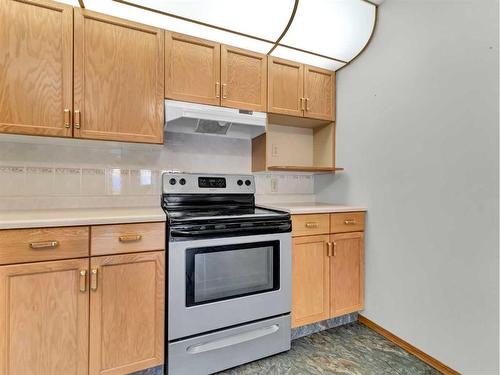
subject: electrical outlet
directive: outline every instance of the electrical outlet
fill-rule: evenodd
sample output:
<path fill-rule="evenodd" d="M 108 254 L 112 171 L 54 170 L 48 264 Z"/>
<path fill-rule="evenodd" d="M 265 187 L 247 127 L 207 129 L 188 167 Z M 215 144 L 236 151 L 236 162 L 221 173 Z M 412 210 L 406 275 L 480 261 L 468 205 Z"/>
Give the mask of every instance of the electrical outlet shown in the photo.
<path fill-rule="evenodd" d="M 276 144 L 272 144 L 272 157 L 277 157 L 278 155 L 278 146 Z"/>
<path fill-rule="evenodd" d="M 271 180 L 271 192 L 278 192 L 278 178 L 276 177 L 272 177 Z"/>

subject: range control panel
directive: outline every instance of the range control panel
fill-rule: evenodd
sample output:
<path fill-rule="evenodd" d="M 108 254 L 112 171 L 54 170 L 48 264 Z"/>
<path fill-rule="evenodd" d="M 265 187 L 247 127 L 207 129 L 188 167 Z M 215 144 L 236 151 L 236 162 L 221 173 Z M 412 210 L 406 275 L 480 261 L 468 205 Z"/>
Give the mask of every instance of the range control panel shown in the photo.
<path fill-rule="evenodd" d="M 162 176 L 162 189 L 164 194 L 201 194 L 212 193 L 235 194 L 255 194 L 255 187 L 254 176 L 250 175 L 217 175 L 207 174 L 179 173 L 165 172 Z"/>

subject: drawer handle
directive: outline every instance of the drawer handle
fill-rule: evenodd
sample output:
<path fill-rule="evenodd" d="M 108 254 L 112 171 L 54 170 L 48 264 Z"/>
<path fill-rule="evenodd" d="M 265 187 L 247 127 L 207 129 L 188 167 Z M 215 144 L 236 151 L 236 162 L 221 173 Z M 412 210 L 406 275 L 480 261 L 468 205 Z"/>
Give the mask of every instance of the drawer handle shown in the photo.
<path fill-rule="evenodd" d="M 344 221 L 344 224 L 347 225 L 355 225 L 357 223 L 356 220 L 352 219 L 348 219 Z"/>
<path fill-rule="evenodd" d="M 42 242 L 32 242 L 29 244 L 30 248 L 35 249 L 52 249 L 56 248 L 59 244 L 59 242 L 57 241 L 46 241 Z"/>
<path fill-rule="evenodd" d="M 317 222 L 306 222 L 305 225 L 305 227 L 310 229 L 317 228 L 319 227 L 319 223 Z"/>
<path fill-rule="evenodd" d="M 122 242 L 134 242 L 139 241 L 142 239 L 142 235 L 122 235 L 124 236 L 119 236 L 119 241 Z"/>

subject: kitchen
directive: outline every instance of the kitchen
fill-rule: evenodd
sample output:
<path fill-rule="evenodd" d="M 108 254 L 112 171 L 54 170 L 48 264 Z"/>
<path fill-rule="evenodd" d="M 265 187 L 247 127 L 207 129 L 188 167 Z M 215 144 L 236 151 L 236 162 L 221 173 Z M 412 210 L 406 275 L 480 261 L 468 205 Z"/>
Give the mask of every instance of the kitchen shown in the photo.
<path fill-rule="evenodd" d="M 433 373 L 498 374 L 498 2 L 385 0 L 215 1 L 89 0 L 0 0 L 0 299 L 0 374 L 227 374 Z"/>

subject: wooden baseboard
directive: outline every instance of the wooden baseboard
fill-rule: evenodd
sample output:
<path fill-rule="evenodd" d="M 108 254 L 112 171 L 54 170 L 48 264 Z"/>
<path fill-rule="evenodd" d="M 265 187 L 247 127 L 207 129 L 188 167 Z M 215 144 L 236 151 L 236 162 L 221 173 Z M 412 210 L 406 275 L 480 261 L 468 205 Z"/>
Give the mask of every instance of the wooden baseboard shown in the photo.
<path fill-rule="evenodd" d="M 436 359 L 410 344 L 409 343 L 393 334 L 369 319 L 361 315 L 358 315 L 358 321 L 369 328 L 383 336 L 395 344 L 413 355 L 434 368 L 442 373 L 446 375 L 460 375 L 460 373 L 452 369 Z"/>

